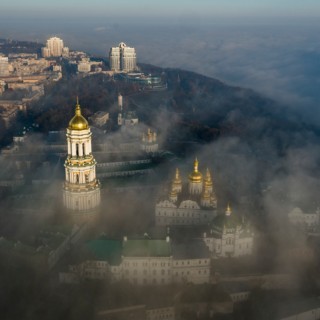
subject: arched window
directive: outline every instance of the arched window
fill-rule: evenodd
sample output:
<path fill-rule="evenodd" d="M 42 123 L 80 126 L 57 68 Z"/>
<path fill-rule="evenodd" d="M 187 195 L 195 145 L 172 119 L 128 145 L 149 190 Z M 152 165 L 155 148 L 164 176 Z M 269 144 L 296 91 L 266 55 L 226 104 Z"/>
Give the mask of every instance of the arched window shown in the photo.
<path fill-rule="evenodd" d="M 79 174 L 76 174 L 76 183 L 79 183 Z"/>
<path fill-rule="evenodd" d="M 83 142 L 82 147 L 83 151 L 83 155 L 84 157 L 86 153 L 85 152 L 85 144 Z"/>
<path fill-rule="evenodd" d="M 76 144 L 76 156 L 79 156 L 79 146 L 80 145 Z"/>

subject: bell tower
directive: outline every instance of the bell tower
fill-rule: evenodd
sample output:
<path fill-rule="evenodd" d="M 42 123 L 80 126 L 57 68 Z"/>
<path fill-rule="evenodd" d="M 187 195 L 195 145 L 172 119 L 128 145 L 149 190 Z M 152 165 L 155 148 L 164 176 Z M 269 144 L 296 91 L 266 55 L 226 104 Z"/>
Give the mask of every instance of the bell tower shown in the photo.
<path fill-rule="evenodd" d="M 66 136 L 67 138 L 68 154 L 64 164 L 65 168 L 65 181 L 63 187 L 63 198 L 64 206 L 73 214 L 89 215 L 97 212 L 100 204 L 100 184 L 96 177 L 96 162 L 92 154 L 91 138 L 92 134 L 87 121 L 82 115 L 78 99 L 77 100 L 74 117 L 70 120 Z"/>

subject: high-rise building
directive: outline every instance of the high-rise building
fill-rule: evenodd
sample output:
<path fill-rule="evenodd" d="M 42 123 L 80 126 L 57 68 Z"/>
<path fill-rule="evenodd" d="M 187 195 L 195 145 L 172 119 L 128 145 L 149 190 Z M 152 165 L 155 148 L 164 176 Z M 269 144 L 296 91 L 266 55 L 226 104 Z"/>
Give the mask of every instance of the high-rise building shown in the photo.
<path fill-rule="evenodd" d="M 71 213 L 86 216 L 97 212 L 100 204 L 100 184 L 96 177 L 96 162 L 92 154 L 91 137 L 92 134 L 87 121 L 82 115 L 79 103 L 77 102 L 74 116 L 69 123 L 67 130 L 68 155 L 65 161 L 65 179 L 63 197 L 64 205 Z"/>
<path fill-rule="evenodd" d="M 45 57 L 51 57 L 68 56 L 69 54 L 69 49 L 66 47 L 64 47 L 63 40 L 57 37 L 52 37 L 47 40 L 46 47 L 43 47 L 41 51 L 42 51 L 42 56 Z"/>
<path fill-rule="evenodd" d="M 9 66 L 8 57 L 2 56 L 0 56 L 0 76 L 5 76 L 9 75 Z"/>
<path fill-rule="evenodd" d="M 115 71 L 116 72 L 122 71 L 123 72 L 128 72 L 137 70 L 136 57 L 136 55 L 135 48 L 127 47 L 125 43 L 121 42 L 118 47 L 113 47 L 110 49 L 109 56 L 110 66 L 111 70 Z"/>

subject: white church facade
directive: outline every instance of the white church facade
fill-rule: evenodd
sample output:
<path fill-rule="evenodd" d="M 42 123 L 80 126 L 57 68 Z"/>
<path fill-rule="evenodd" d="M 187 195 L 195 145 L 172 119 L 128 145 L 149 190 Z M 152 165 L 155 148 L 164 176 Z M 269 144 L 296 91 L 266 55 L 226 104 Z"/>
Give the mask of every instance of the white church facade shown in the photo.
<path fill-rule="evenodd" d="M 228 206 L 226 212 L 217 216 L 213 221 L 208 233 L 203 233 L 203 240 L 209 249 L 212 255 L 212 258 L 216 258 L 237 257 L 249 255 L 253 254 L 254 237 L 254 233 L 248 222 L 242 220 L 234 214 L 232 212 L 230 207 Z"/>

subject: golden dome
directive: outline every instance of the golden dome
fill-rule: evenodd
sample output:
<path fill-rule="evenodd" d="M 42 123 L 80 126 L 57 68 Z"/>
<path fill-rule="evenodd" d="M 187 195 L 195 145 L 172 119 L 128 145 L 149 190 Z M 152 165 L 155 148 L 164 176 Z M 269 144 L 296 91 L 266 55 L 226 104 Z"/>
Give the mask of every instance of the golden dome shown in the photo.
<path fill-rule="evenodd" d="M 202 181 L 202 175 L 198 170 L 198 162 L 197 157 L 194 162 L 194 170 L 189 176 L 189 180 L 190 182 L 201 183 Z"/>
<path fill-rule="evenodd" d="M 77 101 L 77 102 L 75 110 L 75 116 L 70 120 L 69 124 L 68 129 L 73 130 L 81 130 L 88 129 L 89 127 L 87 120 L 82 116 L 81 111 L 81 109 L 78 100 Z"/>
<path fill-rule="evenodd" d="M 177 196 L 177 192 L 173 187 L 170 192 L 170 197 L 176 197 Z"/>
<path fill-rule="evenodd" d="M 229 204 L 229 202 L 225 213 L 227 216 L 230 216 L 232 212 L 231 208 Z"/>

